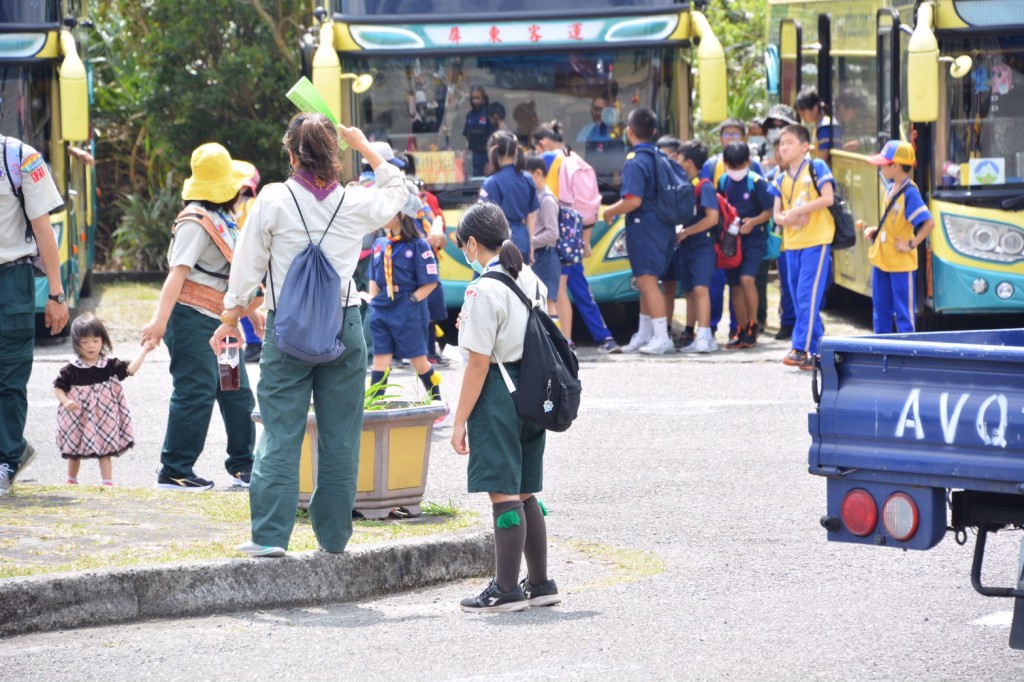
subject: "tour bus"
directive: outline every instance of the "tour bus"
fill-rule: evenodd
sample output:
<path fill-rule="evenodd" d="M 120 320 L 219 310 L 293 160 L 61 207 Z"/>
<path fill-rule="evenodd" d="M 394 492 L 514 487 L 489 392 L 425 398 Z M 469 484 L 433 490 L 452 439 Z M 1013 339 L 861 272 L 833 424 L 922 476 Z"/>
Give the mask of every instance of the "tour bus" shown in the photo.
<path fill-rule="evenodd" d="M 713 123 L 725 118 L 725 56 L 705 17 L 686 1 L 648 0 L 624 6 L 616 0 L 592 0 L 583 7 L 575 0 L 395 0 L 334 0 L 331 7 L 315 11 L 321 22 L 318 45 L 310 33 L 304 46 L 304 62 L 315 86 L 344 122 L 356 124 L 372 139 L 387 141 L 397 152 L 408 151 L 415 161 L 417 176 L 437 195 L 450 230 L 457 224 L 463 206 L 476 201 L 484 172 L 479 130 L 466 129 L 472 90 L 481 87 L 496 123 L 531 144 L 536 125 L 556 119 L 564 123 L 566 142 L 595 168 L 606 204 L 617 200 L 626 148 L 624 123 L 630 109 L 642 106 L 655 109 L 667 133 L 690 137 L 692 67 L 697 66 L 702 120 Z M 584 264 L 598 303 L 636 301 L 638 296 L 628 266 L 623 220 L 609 227 L 599 220 L 592 235 L 592 254 Z M 461 307 L 464 291 L 474 274 L 451 243 L 440 262 L 447 307 Z"/>
<path fill-rule="evenodd" d="M 860 226 L 876 225 L 884 206 L 884 192 L 876 168 L 865 161 L 889 139 L 904 139 L 915 144 L 918 162 L 914 177 L 937 223 L 932 235 L 920 248 L 917 295 L 919 321 L 923 328 L 937 328 L 944 314 L 1024 312 L 1024 128 L 1024 2 L 1006 0 L 768 0 L 768 53 L 769 95 L 791 106 L 800 87 L 813 84 L 829 107 L 836 142 L 828 160 Z M 871 270 L 865 241 L 859 234 L 856 248 L 833 253 L 835 284 L 864 295 L 871 294 Z"/>
<path fill-rule="evenodd" d="M 95 215 L 95 182 L 93 168 L 80 160 L 89 141 L 89 95 L 87 72 L 79 53 L 79 43 L 76 38 L 78 20 L 85 14 L 85 0 L 0 0 L 0 134 L 20 139 L 37 150 L 50 170 L 65 204 L 50 215 L 58 246 L 63 284 L 68 306 L 73 309 L 81 296 L 87 295 L 94 256 Z M 46 276 L 36 273 L 36 312 L 42 314 L 49 292 Z M 9 182 L 5 175 L 0 182 Z"/>

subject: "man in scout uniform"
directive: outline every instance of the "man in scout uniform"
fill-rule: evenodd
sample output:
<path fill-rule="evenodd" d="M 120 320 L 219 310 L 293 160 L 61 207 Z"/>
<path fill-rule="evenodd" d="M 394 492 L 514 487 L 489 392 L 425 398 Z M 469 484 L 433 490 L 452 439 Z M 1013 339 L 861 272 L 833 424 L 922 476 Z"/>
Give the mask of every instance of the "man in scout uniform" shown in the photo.
<path fill-rule="evenodd" d="M 916 273 L 918 265 L 918 248 L 926 239 L 934 227 L 934 220 L 910 176 L 916 161 L 916 155 L 911 143 L 892 140 L 885 144 L 881 152 L 868 158 L 869 163 L 879 166 L 882 177 L 891 184 L 886 194 L 884 214 L 879 226 L 866 228 L 863 235 L 872 241 L 868 256 L 874 268 L 872 281 L 873 325 L 875 334 L 892 333 L 894 317 L 897 333 L 914 332 L 916 308 L 914 298 Z"/>
<path fill-rule="evenodd" d="M 182 197 L 188 203 L 175 222 L 168 258 L 169 270 L 154 318 L 144 329 L 141 342 L 167 340 L 173 387 L 156 488 L 172 490 L 209 490 L 215 483 L 197 476 L 192 468 L 203 450 L 214 404 L 219 404 L 227 435 L 227 457 L 224 464 L 235 486 L 248 487 L 252 468 L 255 428 L 250 416 L 256 404 L 243 362 L 239 367 L 239 390 L 221 390 L 216 356 L 210 353 L 208 341 L 218 326 L 238 232 L 231 211 L 247 176 L 246 169 L 233 161 L 224 146 L 211 142 L 198 147 L 191 156 L 192 176 L 184 182 Z M 242 314 L 252 319 L 257 336 L 263 333 L 264 318 L 257 310 L 263 299 L 258 298 Z"/>
<path fill-rule="evenodd" d="M 0 299 L 4 304 L 0 319 L 0 457 L 0 498 L 10 492 L 14 480 L 32 461 L 36 452 L 23 436 L 27 413 L 27 384 L 32 370 L 35 326 L 35 288 L 32 258 L 38 254 L 41 258 L 48 282 L 49 294 L 44 313 L 44 322 L 52 335 L 59 334 L 67 323 L 69 315 L 60 274 L 60 257 L 49 213 L 64 204 L 42 157 L 36 150 L 14 138 L 3 137 L 2 164 L 0 168 Z"/>

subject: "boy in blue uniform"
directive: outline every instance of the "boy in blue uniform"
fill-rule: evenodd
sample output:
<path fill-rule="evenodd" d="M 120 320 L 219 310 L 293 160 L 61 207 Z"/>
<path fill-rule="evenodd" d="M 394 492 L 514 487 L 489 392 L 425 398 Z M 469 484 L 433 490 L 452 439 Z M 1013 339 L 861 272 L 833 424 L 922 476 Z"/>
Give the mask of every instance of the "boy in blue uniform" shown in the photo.
<path fill-rule="evenodd" d="M 710 327 L 711 311 L 709 289 L 716 261 L 712 229 L 718 225 L 719 217 L 718 202 L 714 186 L 709 182 L 699 183 L 699 172 L 707 159 L 707 148 L 701 141 L 692 140 L 681 144 L 678 153 L 679 161 L 688 176 L 699 188 L 696 199 L 697 213 L 695 222 L 683 228 L 676 236 L 678 244 L 677 268 L 687 303 L 687 323 L 684 338 L 694 337 L 693 341 L 679 350 L 682 352 L 694 352 L 705 353 L 719 350 Z M 694 335 L 694 323 L 697 331 Z"/>
<path fill-rule="evenodd" d="M 656 119 L 653 111 L 646 108 L 633 109 L 628 118 L 626 134 L 632 147 L 626 158 L 622 173 L 621 199 L 604 211 L 603 218 L 609 226 L 617 216 L 625 214 L 625 234 L 631 269 L 635 277 L 640 295 L 640 311 L 639 330 L 621 351 L 663 354 L 674 349 L 668 330 L 664 298 L 658 282 L 668 266 L 674 243 L 674 226 L 663 224 L 653 210 L 656 193 L 655 176 L 656 151 L 651 142 L 656 131 Z"/>
<path fill-rule="evenodd" d="M 868 256 L 873 266 L 872 292 L 874 333 L 879 334 L 892 333 L 894 318 L 897 333 L 913 332 L 915 328 L 915 277 L 918 266 L 918 248 L 926 239 L 934 227 L 934 221 L 910 175 L 916 160 L 916 153 L 910 143 L 891 139 L 880 152 L 868 158 L 868 162 L 880 166 L 880 173 L 890 185 L 886 193 L 885 211 L 881 225 L 864 229 L 864 236 L 872 241 Z"/>
<path fill-rule="evenodd" d="M 378 238 L 373 244 L 368 271 L 370 302 L 370 329 L 374 344 L 373 367 L 371 374 L 371 385 L 379 383 L 384 377 L 393 357 L 408 358 L 432 400 L 441 401 L 440 376 L 427 359 L 427 332 L 429 317 L 426 299 L 438 285 L 439 279 L 437 263 L 433 250 L 421 234 L 414 221 L 423 207 L 416 194 L 411 194 L 403 210 L 384 226 L 389 236 Z M 433 426 L 439 428 L 450 423 L 450 409 Z"/>
<path fill-rule="evenodd" d="M 722 154 L 727 170 L 718 183 L 717 187 L 736 210 L 741 222 L 740 229 L 742 249 L 741 253 L 742 259 L 739 267 L 725 271 L 730 289 L 730 300 L 738 325 L 738 330 L 727 343 L 726 348 L 748 348 L 756 346 L 759 329 L 757 319 L 759 300 L 755 279 L 767 250 L 767 226 L 772 216 L 774 201 L 766 181 L 757 173 L 751 170 L 750 148 L 745 142 L 733 142 L 725 146 Z"/>

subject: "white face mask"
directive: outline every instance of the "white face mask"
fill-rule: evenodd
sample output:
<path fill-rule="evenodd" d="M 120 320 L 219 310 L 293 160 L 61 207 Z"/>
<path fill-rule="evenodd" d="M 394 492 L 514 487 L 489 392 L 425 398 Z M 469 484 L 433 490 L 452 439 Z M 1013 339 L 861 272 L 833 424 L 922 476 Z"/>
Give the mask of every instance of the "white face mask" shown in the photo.
<path fill-rule="evenodd" d="M 747 177 L 748 173 L 748 168 L 738 170 L 728 169 L 727 168 L 726 173 L 729 178 L 735 182 L 739 182 L 743 180 Z"/>

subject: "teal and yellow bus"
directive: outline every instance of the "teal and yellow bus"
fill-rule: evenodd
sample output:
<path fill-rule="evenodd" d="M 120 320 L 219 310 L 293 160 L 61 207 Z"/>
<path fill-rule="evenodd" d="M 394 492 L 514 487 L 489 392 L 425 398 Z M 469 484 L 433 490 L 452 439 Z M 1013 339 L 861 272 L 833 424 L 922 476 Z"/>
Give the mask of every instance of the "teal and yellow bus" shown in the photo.
<path fill-rule="evenodd" d="M 88 294 L 94 257 L 94 239 L 96 222 L 94 169 L 82 161 L 81 148 L 90 144 L 88 73 L 80 54 L 80 46 L 85 41 L 76 39 L 78 23 L 85 13 L 85 0 L 0 0 L 0 134 L 21 139 L 41 153 L 64 200 L 64 206 L 50 215 L 59 250 L 63 283 L 69 309 L 76 307 L 80 296 Z M 36 311 L 42 314 L 49 291 L 46 278 L 39 275 L 36 279 Z"/>
<path fill-rule="evenodd" d="M 607 203 L 616 200 L 626 150 L 623 135 L 624 118 L 633 107 L 644 106 L 656 110 L 665 130 L 684 138 L 691 136 L 693 66 L 699 69 L 698 85 L 703 121 L 716 122 L 725 118 L 725 63 L 723 50 L 704 16 L 685 1 L 647 0 L 626 6 L 615 0 L 594 0 L 582 6 L 575 0 L 335 0 L 329 8 L 316 10 L 321 23 L 318 37 L 307 35 L 304 61 L 315 85 L 343 120 L 358 126 L 372 139 L 388 141 L 396 151 L 408 151 L 415 160 L 418 177 L 438 196 L 450 228 L 457 224 L 462 206 L 475 201 L 483 178 L 464 132 L 472 88 L 482 88 L 499 123 L 530 143 L 536 125 L 556 119 L 564 123 L 567 143 L 595 168 Z M 620 218 L 612 227 L 598 221 L 592 236 L 592 254 L 584 264 L 598 303 L 637 301 Z M 461 307 L 465 286 L 474 275 L 451 244 L 440 264 L 448 308 Z M 599 142 L 591 133 L 596 126 L 609 134 Z"/>
<path fill-rule="evenodd" d="M 859 224 L 876 226 L 883 208 L 883 191 L 876 169 L 865 160 L 890 138 L 913 141 L 919 162 L 914 176 L 936 221 L 936 228 L 921 249 L 918 276 L 918 313 L 922 328 L 935 327 L 943 314 L 1024 313 L 1024 128 L 1024 2 L 1012 0 L 768 0 L 769 95 L 792 105 L 801 86 L 812 85 L 831 107 L 834 129 L 841 137 L 829 155 L 834 174 L 844 188 Z M 835 284 L 868 296 L 871 292 L 870 266 L 864 241 L 859 236 L 856 248 L 834 253 Z"/>

